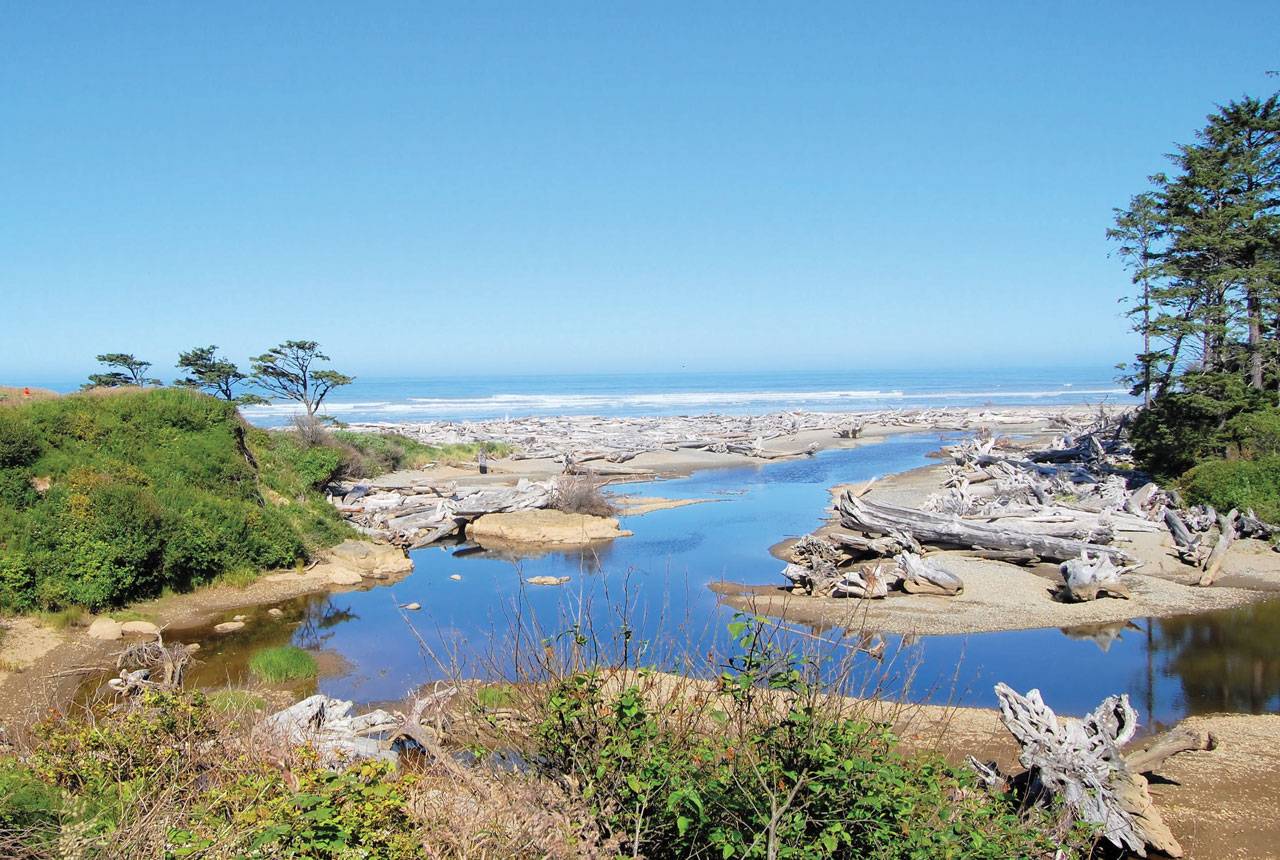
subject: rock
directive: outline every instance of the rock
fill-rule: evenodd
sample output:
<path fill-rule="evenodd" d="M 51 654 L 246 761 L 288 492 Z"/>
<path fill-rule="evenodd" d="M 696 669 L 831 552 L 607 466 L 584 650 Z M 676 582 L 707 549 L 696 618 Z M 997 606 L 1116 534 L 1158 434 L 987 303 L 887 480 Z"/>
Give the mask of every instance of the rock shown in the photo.
<path fill-rule="evenodd" d="M 215 625 L 213 629 L 217 633 L 223 634 L 237 631 L 245 627 L 245 622 L 241 621 L 228 621 Z"/>
<path fill-rule="evenodd" d="M 385 578 L 412 570 L 413 564 L 402 549 L 388 544 L 378 544 L 367 541 L 347 540 L 331 550 L 331 561 L 342 566 L 358 571 L 364 576 L 376 578 Z"/>
<path fill-rule="evenodd" d="M 94 620 L 88 629 L 87 634 L 90 638 L 105 641 L 121 640 L 123 633 L 123 624 L 106 617 L 101 617 Z"/>
<path fill-rule="evenodd" d="M 138 635 L 155 636 L 160 634 L 160 628 L 152 622 L 140 620 L 123 622 L 121 630 L 124 635 Z"/>
<path fill-rule="evenodd" d="M 566 576 L 557 577 L 551 576 L 533 576 L 525 580 L 528 584 L 553 586 L 565 584 L 570 581 L 570 577 Z"/>
<path fill-rule="evenodd" d="M 242 614 L 234 615 L 232 621 L 247 621 L 247 616 Z"/>
<path fill-rule="evenodd" d="M 481 544 L 534 544 L 573 545 L 628 536 L 631 532 L 620 529 L 618 519 L 571 513 L 548 509 L 535 509 L 503 513 L 485 514 L 467 526 L 467 536 Z"/>
<path fill-rule="evenodd" d="M 185 645 L 186 651 L 193 653 L 200 650 L 202 646 L 197 642 Z"/>
<path fill-rule="evenodd" d="M 459 574 L 454 574 L 450 575 L 449 579 L 456 581 L 461 581 L 463 577 Z"/>
<path fill-rule="evenodd" d="M 401 608 L 407 610 L 416 611 L 421 609 L 421 604 L 417 602 L 411 602 L 402 605 Z"/>
<path fill-rule="evenodd" d="M 358 585 L 363 581 L 363 577 L 359 571 L 342 566 L 334 565 L 327 566 L 329 571 L 328 576 L 331 583 L 337 585 Z"/>
<path fill-rule="evenodd" d="M 268 615 L 277 618 L 282 617 L 284 614 L 282 610 L 276 607 L 268 609 Z"/>

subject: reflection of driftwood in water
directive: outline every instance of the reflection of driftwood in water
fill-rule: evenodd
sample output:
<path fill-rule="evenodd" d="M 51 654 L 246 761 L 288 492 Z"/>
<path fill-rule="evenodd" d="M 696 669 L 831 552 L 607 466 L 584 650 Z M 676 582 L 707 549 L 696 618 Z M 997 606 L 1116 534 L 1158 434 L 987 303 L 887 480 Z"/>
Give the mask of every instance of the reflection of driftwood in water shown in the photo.
<path fill-rule="evenodd" d="M 1069 638 L 1081 641 L 1093 641 L 1104 653 L 1108 652 L 1112 644 L 1121 638 L 1122 632 L 1126 630 L 1142 630 L 1142 628 L 1129 620 L 1114 622 L 1077 625 L 1059 628 L 1061 632 Z"/>
<path fill-rule="evenodd" d="M 1213 748 L 1213 738 L 1207 734 L 1182 731 L 1157 738 L 1128 757 L 1122 751 L 1137 729 L 1137 716 L 1126 695 L 1109 697 L 1082 720 L 1060 719 L 1043 701 L 1037 689 L 1022 695 L 1000 683 L 995 688 L 1000 705 L 1002 722 L 1021 746 L 1019 759 L 1026 771 L 1007 781 L 993 765 L 970 761 L 984 783 L 994 789 L 1010 785 L 1030 803 L 1048 806 L 1056 803 L 1061 811 L 1061 828 L 1064 833 L 1078 822 L 1091 827 L 1098 836 L 1123 850 L 1145 857 L 1149 848 L 1178 858 L 1183 850 L 1162 819 L 1149 794 L 1143 773 L 1151 772 L 1175 753 Z"/>
<path fill-rule="evenodd" d="M 1080 540 L 1034 533 L 1004 526 L 966 520 L 954 515 L 944 515 L 856 498 L 853 494 L 845 492 L 838 503 L 841 525 L 846 528 L 893 537 L 900 541 L 941 546 L 1003 551 L 1030 551 L 1044 559 L 1061 562 L 1079 557 L 1083 552 L 1107 556 L 1118 562 L 1127 563 L 1133 560 L 1121 550 Z"/>

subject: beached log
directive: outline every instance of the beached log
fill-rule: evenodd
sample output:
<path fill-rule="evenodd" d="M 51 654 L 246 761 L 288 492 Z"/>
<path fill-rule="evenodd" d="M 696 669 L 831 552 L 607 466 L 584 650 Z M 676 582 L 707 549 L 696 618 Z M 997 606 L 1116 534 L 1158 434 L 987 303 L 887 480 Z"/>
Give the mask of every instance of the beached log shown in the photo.
<path fill-rule="evenodd" d="M 1042 559 L 1031 550 L 998 550 L 970 549 L 964 551 L 966 555 L 984 559 L 1026 566 L 1033 566 L 1041 563 Z"/>
<path fill-rule="evenodd" d="M 857 439 L 863 430 L 863 423 L 859 421 L 846 421 L 837 425 L 835 432 L 836 438 L 847 439 Z"/>
<path fill-rule="evenodd" d="M 1165 509 L 1164 521 L 1174 541 L 1177 552 L 1181 560 L 1185 563 L 1199 565 L 1201 558 L 1201 537 L 1192 533 L 1180 515 L 1173 507 Z"/>
<path fill-rule="evenodd" d="M 316 750 L 322 762 L 329 766 L 338 766 L 345 762 L 360 759 L 379 759 L 396 762 L 398 758 L 387 740 L 379 740 L 375 735 L 385 735 L 399 728 L 402 721 L 384 710 L 375 710 L 359 716 L 348 716 L 354 703 L 317 694 L 264 718 L 261 727 L 269 739 L 288 746 L 308 744 Z"/>
<path fill-rule="evenodd" d="M 794 562 L 785 567 L 782 574 L 796 586 L 803 588 L 810 594 L 824 595 L 830 593 L 834 584 L 840 580 L 841 576 L 837 571 L 837 566 L 842 559 L 841 551 L 831 543 L 811 535 L 806 535 L 798 540 L 790 552 Z"/>
<path fill-rule="evenodd" d="M 1059 804 L 1062 832 L 1081 822 L 1117 848 L 1145 857 L 1149 849 L 1158 851 L 1179 858 L 1184 853 L 1149 796 L 1145 778 L 1128 766 L 1120 750 L 1135 734 L 1138 718 L 1126 695 L 1109 697 L 1082 720 L 1060 720 L 1035 689 L 1022 696 L 1003 683 L 995 685 L 1003 723 L 1020 745 L 1019 761 L 1027 771 L 1024 790 L 1027 802 L 1045 806 Z"/>
<path fill-rule="evenodd" d="M 1103 556 L 1092 559 L 1086 551 L 1079 559 L 1068 560 L 1060 565 L 1060 570 L 1064 583 L 1060 593 L 1063 598 L 1071 602 L 1077 602 L 1095 600 L 1100 592 L 1127 599 L 1132 597 L 1128 587 L 1119 581 L 1124 569 L 1116 566 L 1110 557 Z"/>
<path fill-rule="evenodd" d="M 1028 550 L 1045 559 L 1059 562 L 1077 558 L 1084 552 L 1107 556 L 1117 563 L 1130 563 L 1132 558 L 1121 550 L 1084 541 L 1033 533 L 1004 526 L 973 522 L 954 516 L 947 516 L 860 499 L 845 492 L 838 505 L 841 523 L 845 528 L 883 535 L 906 535 L 917 543 L 950 547 L 1013 551 Z"/>
<path fill-rule="evenodd" d="M 1236 523 L 1239 515 L 1237 509 L 1232 509 L 1226 516 L 1219 515 L 1219 537 L 1213 549 L 1205 562 L 1203 572 L 1198 582 L 1200 586 L 1208 586 L 1212 584 L 1218 575 L 1226 555 L 1236 537 Z"/>
<path fill-rule="evenodd" d="M 1182 752 L 1214 750 L 1218 741 L 1212 733 L 1194 730 L 1186 727 L 1178 727 L 1147 740 L 1132 750 L 1126 750 L 1124 756 L 1125 764 L 1132 773 L 1153 773 L 1170 757 Z"/>
<path fill-rule="evenodd" d="M 1240 515 L 1237 524 L 1238 537 L 1252 538 L 1268 540 L 1280 533 L 1280 527 L 1264 521 L 1257 517 L 1254 510 L 1250 508 Z"/>
<path fill-rule="evenodd" d="M 1128 512 L 1136 516 L 1144 517 L 1146 507 L 1156 496 L 1160 489 L 1154 482 L 1148 482 L 1131 494 L 1125 502 L 1124 509 Z"/>
<path fill-rule="evenodd" d="M 832 541 L 849 551 L 859 556 L 888 557 L 895 556 L 907 549 L 919 550 L 918 545 L 913 546 L 903 542 L 892 536 L 885 536 L 874 538 L 832 532 L 829 536 Z"/>
<path fill-rule="evenodd" d="M 912 552 L 904 552 L 897 556 L 897 562 L 903 576 L 902 581 L 903 590 L 912 593 L 941 594 L 951 596 L 963 592 L 963 582 L 960 577 L 942 568 L 935 561 L 924 559 Z"/>

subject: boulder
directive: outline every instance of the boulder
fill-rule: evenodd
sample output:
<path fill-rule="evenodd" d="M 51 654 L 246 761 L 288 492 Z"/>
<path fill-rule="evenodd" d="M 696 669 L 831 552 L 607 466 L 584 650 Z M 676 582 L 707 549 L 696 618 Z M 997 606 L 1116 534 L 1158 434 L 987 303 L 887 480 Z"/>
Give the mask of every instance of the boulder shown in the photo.
<path fill-rule="evenodd" d="M 330 564 L 325 566 L 328 571 L 328 577 L 330 582 L 335 585 L 358 585 L 363 581 L 363 577 L 360 571 L 345 566 L 334 564 Z"/>
<path fill-rule="evenodd" d="M 118 640 L 122 638 L 123 632 L 123 624 L 107 617 L 101 617 L 94 620 L 88 629 L 87 634 L 90 638 L 106 641 Z"/>
<path fill-rule="evenodd" d="M 552 586 L 565 584 L 570 581 L 570 577 L 566 576 L 557 577 L 553 576 L 540 575 L 527 578 L 526 582 L 530 584 Z"/>
<path fill-rule="evenodd" d="M 149 621 L 137 620 L 124 622 L 121 628 L 123 635 L 136 635 L 155 636 L 160 634 L 160 628 L 155 624 Z"/>
<path fill-rule="evenodd" d="M 631 535 L 631 531 L 621 530 L 616 518 L 570 513 L 549 509 L 533 509 L 504 513 L 495 513 L 483 515 L 467 526 L 467 536 L 481 545 L 498 544 L 579 545 Z"/>
<path fill-rule="evenodd" d="M 378 544 L 367 541 L 347 540 L 332 549 L 330 553 L 331 562 L 359 572 L 363 576 L 381 579 L 408 572 L 412 569 L 413 564 L 402 549 L 388 544 Z"/>
<path fill-rule="evenodd" d="M 227 621 L 214 626 L 214 631 L 221 634 L 235 632 L 245 627 L 245 621 Z"/>

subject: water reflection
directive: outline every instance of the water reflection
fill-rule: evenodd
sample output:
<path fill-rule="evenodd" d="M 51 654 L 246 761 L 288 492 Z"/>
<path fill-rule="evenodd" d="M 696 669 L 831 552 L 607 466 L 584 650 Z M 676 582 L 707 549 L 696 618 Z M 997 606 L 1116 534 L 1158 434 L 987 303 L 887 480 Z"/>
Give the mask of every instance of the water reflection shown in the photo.
<path fill-rule="evenodd" d="M 920 433 L 891 438 L 879 444 L 757 467 L 707 470 L 682 479 L 625 486 L 628 494 L 721 499 L 622 519 L 635 536 L 583 550 L 559 551 L 517 560 L 498 552 L 453 546 L 414 551 L 415 571 L 403 580 L 362 591 L 300 599 L 286 605 L 283 619 L 257 612 L 244 632 L 206 639 L 205 668 L 197 680 L 234 676 L 257 647 L 290 643 L 339 654 L 348 668 L 319 682 L 325 693 L 363 702 L 397 700 L 414 687 L 454 669 L 470 675 L 504 674 L 573 626 L 598 638 L 602 658 L 638 653 L 660 666 L 709 671 L 707 652 L 728 644 L 725 627 L 732 613 L 708 586 L 719 581 L 777 583 L 780 563 L 767 552 L 776 541 L 811 531 L 830 502 L 828 487 L 924 465 L 945 437 Z M 1085 713 L 1107 695 L 1127 691 L 1151 723 L 1171 722 L 1186 714 L 1222 710 L 1275 711 L 1280 705 L 1280 601 L 1186 618 L 949 637 L 886 637 L 863 643 L 828 626 L 796 629 L 797 644 L 840 639 L 840 647 L 862 647 L 867 674 L 902 696 L 993 707 L 992 685 L 1001 680 L 1019 689 L 1038 687 L 1060 713 Z M 568 585 L 544 588 L 524 582 L 534 576 L 570 576 Z M 420 602 L 421 612 L 404 613 L 399 604 Z"/>

